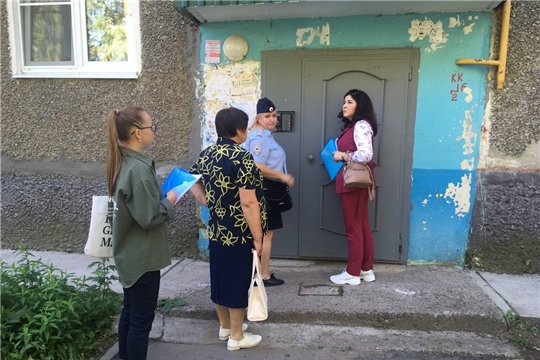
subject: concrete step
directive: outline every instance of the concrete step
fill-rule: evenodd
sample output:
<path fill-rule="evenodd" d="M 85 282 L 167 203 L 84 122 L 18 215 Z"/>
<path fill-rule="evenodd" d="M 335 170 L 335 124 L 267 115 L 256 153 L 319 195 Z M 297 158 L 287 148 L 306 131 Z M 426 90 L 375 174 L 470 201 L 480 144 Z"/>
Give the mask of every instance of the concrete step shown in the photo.
<path fill-rule="evenodd" d="M 263 342 L 257 347 L 258 351 L 274 352 L 280 350 L 295 351 L 301 349 L 338 354 L 353 354 L 360 351 L 399 352 L 413 352 L 447 354 L 463 354 L 475 356 L 485 356 L 501 358 L 514 358 L 519 355 L 514 347 L 492 335 L 475 333 L 466 331 L 431 331 L 380 329 L 358 326 L 323 325 L 305 324 L 276 323 L 266 322 L 249 322 L 248 332 L 259 334 L 263 337 Z M 218 339 L 219 323 L 215 320 L 194 319 L 159 316 L 156 320 L 151 338 L 158 341 L 176 344 L 179 350 L 185 345 L 199 345 L 203 346 L 212 345 L 222 349 L 225 354 L 226 342 Z M 337 356 L 327 358 L 342 359 Z"/>
<path fill-rule="evenodd" d="M 376 281 L 355 286 L 345 285 L 341 286 L 332 284 L 329 280 L 329 276 L 343 271 L 343 263 L 329 263 L 305 262 L 300 266 L 285 261 L 272 266 L 278 277 L 285 279 L 285 285 L 267 288 L 269 311 L 268 322 L 322 325 L 357 326 L 387 329 L 435 331 L 465 331 L 479 333 L 496 334 L 507 329 L 503 314 L 473 278 L 475 273 L 452 267 L 414 267 L 377 264 L 375 268 Z M 186 302 L 185 306 L 173 309 L 166 316 L 179 318 L 216 320 L 214 305 L 210 300 L 210 290 L 206 262 L 188 262 L 184 261 L 171 268 L 163 278 L 162 293 L 170 297 L 181 296 Z M 175 287 L 168 287 L 174 278 Z"/>

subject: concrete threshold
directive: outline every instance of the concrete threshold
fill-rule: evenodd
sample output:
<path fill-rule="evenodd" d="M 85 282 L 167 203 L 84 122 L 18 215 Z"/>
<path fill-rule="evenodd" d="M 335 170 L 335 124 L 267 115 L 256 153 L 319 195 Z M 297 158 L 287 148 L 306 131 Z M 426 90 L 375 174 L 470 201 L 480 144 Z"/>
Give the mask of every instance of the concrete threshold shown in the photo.
<path fill-rule="evenodd" d="M 248 332 L 259 334 L 263 337 L 263 342 L 257 347 L 257 351 L 271 355 L 280 350 L 295 351 L 294 349 L 323 350 L 328 353 L 350 353 L 370 351 L 385 352 L 410 352 L 444 354 L 493 357 L 498 358 L 515 358 L 519 355 L 514 347 L 490 334 L 478 334 L 467 331 L 435 331 L 380 329 L 362 326 L 322 325 L 265 322 L 249 322 Z M 219 321 L 215 320 L 169 317 L 160 316 L 156 317 L 150 338 L 155 341 L 173 344 L 176 354 L 186 348 L 199 346 L 198 355 L 205 355 L 204 346 L 216 349 L 223 347 L 223 354 L 227 354 L 226 342 L 218 340 Z M 118 344 L 115 344 L 100 360 L 113 360 L 118 352 Z M 157 355 L 156 359 L 165 359 L 162 354 L 164 350 L 158 347 L 154 350 L 151 344 L 149 354 Z"/>
<path fill-rule="evenodd" d="M 249 323 L 249 331 L 263 336 L 263 346 L 277 349 L 287 347 L 314 348 L 322 348 L 344 350 L 414 351 L 484 355 L 488 354 L 509 357 L 517 356 L 516 350 L 511 346 L 498 340 L 494 336 L 469 332 L 439 331 L 439 332 L 412 330 L 377 329 L 368 327 L 353 326 L 273 323 L 269 322 Z M 176 342 L 192 344 L 218 344 L 217 331 L 219 324 L 215 321 L 205 321 L 189 319 L 166 318 L 164 325 L 165 329 L 162 340 L 168 342 Z"/>
<path fill-rule="evenodd" d="M 266 288 L 269 306 L 269 322 L 278 323 L 304 324 L 338 326 L 360 326 L 384 329 L 438 331 L 464 331 L 491 334 L 496 334 L 507 329 L 504 318 L 494 302 L 478 285 L 468 271 L 450 267 L 413 267 L 390 265 L 378 265 L 375 269 L 377 280 L 372 283 L 363 283 L 358 286 L 332 284 L 328 279 L 330 275 L 339 273 L 343 268 L 341 263 L 314 263 L 309 266 L 273 267 L 278 277 L 285 279 L 285 285 Z M 197 276 L 197 281 L 187 281 L 194 285 L 189 289 L 177 289 L 176 296 L 181 296 L 186 302 L 185 306 L 172 309 L 167 317 L 216 320 L 214 305 L 210 300 L 210 290 L 207 277 L 199 266 L 208 266 L 195 262 L 182 267 L 182 263 L 171 269 L 163 279 L 164 284 L 171 283 L 172 278 L 176 279 L 175 283 L 182 283 L 182 278 Z M 170 297 L 175 297 L 175 292 L 170 289 Z"/>

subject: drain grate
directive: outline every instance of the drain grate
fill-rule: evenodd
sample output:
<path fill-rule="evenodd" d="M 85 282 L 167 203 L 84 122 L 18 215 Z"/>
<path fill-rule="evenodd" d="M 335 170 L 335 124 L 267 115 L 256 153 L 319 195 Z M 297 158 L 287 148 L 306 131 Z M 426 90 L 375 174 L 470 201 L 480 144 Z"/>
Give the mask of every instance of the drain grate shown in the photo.
<path fill-rule="evenodd" d="M 304 296 L 342 296 L 343 292 L 343 288 L 340 286 L 318 285 L 301 285 L 299 289 L 299 295 Z"/>

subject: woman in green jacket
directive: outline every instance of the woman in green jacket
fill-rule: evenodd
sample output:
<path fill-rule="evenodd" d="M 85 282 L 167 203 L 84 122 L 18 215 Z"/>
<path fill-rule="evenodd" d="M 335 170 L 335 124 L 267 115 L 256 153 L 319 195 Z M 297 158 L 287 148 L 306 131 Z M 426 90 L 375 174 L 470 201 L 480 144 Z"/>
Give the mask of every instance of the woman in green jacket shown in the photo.
<path fill-rule="evenodd" d="M 173 205 L 177 199 L 176 192 L 170 191 L 162 198 L 161 186 L 157 179 L 154 162 L 141 152 L 152 144 L 156 127 L 148 113 L 140 107 L 126 107 L 110 112 L 107 119 L 108 151 L 107 172 L 108 193 L 114 200 L 113 227 L 113 255 L 124 294 L 123 307 L 118 326 L 119 348 L 119 358 L 133 360 L 146 359 L 149 335 L 154 317 L 157 304 L 160 282 L 160 270 L 171 264 L 171 259 L 167 233 L 167 222 L 175 217 Z"/>

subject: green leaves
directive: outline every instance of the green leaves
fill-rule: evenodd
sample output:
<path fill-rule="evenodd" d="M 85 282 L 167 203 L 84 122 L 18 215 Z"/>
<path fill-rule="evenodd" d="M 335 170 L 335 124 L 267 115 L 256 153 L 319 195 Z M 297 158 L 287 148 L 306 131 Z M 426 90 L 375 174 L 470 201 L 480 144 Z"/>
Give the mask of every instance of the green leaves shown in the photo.
<path fill-rule="evenodd" d="M 101 338 L 111 332 L 112 316 L 120 313 L 121 297 L 110 289 L 110 284 L 118 278 L 113 275 L 114 265 L 108 264 L 108 258 L 92 263 L 89 267 L 94 268 L 93 277 L 77 277 L 73 274 L 69 274 L 50 265 L 44 264 L 41 259 L 34 260 L 32 254 L 20 248 L 21 259 L 15 264 L 9 265 L 2 261 L 1 266 L 2 275 L 1 290 L 2 299 L 1 314 L 1 357 L 7 359 L 43 359 L 68 360 L 84 359 L 84 354 L 98 346 Z"/>
<path fill-rule="evenodd" d="M 181 306 L 185 305 L 185 301 L 182 298 L 178 297 L 177 298 L 169 299 L 161 299 L 158 301 L 157 308 L 160 311 L 167 313 L 174 307 L 177 306 Z"/>
<path fill-rule="evenodd" d="M 527 321 L 523 321 L 516 313 L 511 310 L 507 310 L 509 311 L 504 315 L 508 325 L 509 331 L 507 339 L 516 345 L 527 349 L 539 351 L 540 349 L 537 347 L 540 342 L 539 336 L 540 334 L 540 328 L 535 323 L 531 324 Z"/>

